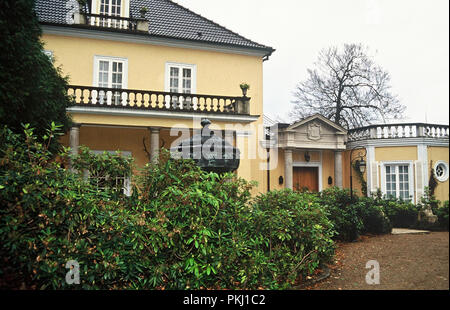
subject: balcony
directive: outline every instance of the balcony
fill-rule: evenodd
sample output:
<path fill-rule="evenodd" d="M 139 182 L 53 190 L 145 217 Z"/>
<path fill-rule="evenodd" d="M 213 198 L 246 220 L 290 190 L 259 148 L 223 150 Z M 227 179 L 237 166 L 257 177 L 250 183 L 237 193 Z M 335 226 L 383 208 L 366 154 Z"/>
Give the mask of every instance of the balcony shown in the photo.
<path fill-rule="evenodd" d="M 205 114 L 250 115 L 250 97 L 236 97 L 212 95 L 177 93 L 148 90 L 139 90 L 125 89 L 69 85 L 67 89 L 68 95 L 73 97 L 73 107 L 115 109 L 125 109 L 139 111 L 155 111 L 196 113 Z"/>
<path fill-rule="evenodd" d="M 373 139 L 393 139 L 416 138 L 432 138 L 436 139 L 445 138 L 449 138 L 449 125 L 440 125 L 421 123 L 405 123 L 403 124 L 394 124 L 374 125 L 358 128 L 348 130 L 348 141 L 352 142 Z"/>
<path fill-rule="evenodd" d="M 114 16 L 101 14 L 94 14 L 81 12 L 75 14 L 74 19 L 74 24 L 91 27 L 99 28 L 103 28 L 111 30 L 115 30 L 133 32 L 148 32 L 148 21 L 143 18 L 130 18 L 118 16 Z"/>

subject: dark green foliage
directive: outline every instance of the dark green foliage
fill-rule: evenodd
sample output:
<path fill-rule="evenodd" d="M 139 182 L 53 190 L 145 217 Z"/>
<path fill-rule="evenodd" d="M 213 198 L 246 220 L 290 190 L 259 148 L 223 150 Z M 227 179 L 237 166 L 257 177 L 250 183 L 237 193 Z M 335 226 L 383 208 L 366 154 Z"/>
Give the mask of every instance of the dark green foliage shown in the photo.
<path fill-rule="evenodd" d="M 392 230 L 392 224 L 389 218 L 386 214 L 385 210 L 382 205 L 376 204 L 378 203 L 371 198 L 361 197 L 357 203 L 357 207 L 361 218 L 363 223 L 363 228 L 361 232 L 364 234 L 389 234 Z"/>
<path fill-rule="evenodd" d="M 74 259 L 80 263 L 82 282 L 80 288 L 112 288 L 127 287 L 132 279 L 136 280 L 140 275 L 138 269 L 149 261 L 141 260 L 141 253 L 133 250 L 136 245 L 134 234 L 138 231 L 141 216 L 131 212 L 116 201 L 112 200 L 113 193 L 107 189 L 99 191 L 78 175 L 63 169 L 59 161 L 50 160 L 55 155 L 48 151 L 47 144 L 38 143 L 30 127 L 25 130 L 26 140 L 4 127 L 0 133 L 0 251 L 2 259 L 0 263 L 1 277 L 13 275 L 18 286 L 22 281 L 29 288 L 68 288 L 65 279 L 67 261 Z M 55 136 L 56 125 L 48 134 L 49 137 Z M 108 161 L 112 169 L 118 168 L 113 161 Z"/>
<path fill-rule="evenodd" d="M 449 200 L 446 200 L 443 204 L 442 206 L 438 206 L 432 209 L 433 213 L 438 217 L 438 220 L 439 228 L 448 231 L 449 229 Z"/>
<path fill-rule="evenodd" d="M 4 127 L 0 133 L 0 256 L 0 277 L 13 278 L 11 286 L 17 288 L 23 283 L 29 288 L 139 289 L 234 288 L 291 288 L 298 275 L 309 275 L 322 263 L 329 261 L 333 254 L 332 227 L 319 205 L 315 204 L 307 194 L 279 194 L 281 198 L 275 198 L 277 193 L 259 197 L 256 204 L 252 204 L 250 192 L 252 184 L 231 174 L 204 173 L 191 161 L 169 159 L 168 152 L 163 152 L 159 163 L 147 165 L 138 175 L 131 198 L 124 196 L 111 184 L 100 189 L 85 177 L 86 169 L 112 177 L 129 171 L 132 166 L 131 160 L 107 153 L 93 156 L 88 149 L 82 148 L 80 156 L 74 158 L 77 173 L 64 169 L 61 163 L 67 160 L 68 154 L 63 152 L 53 161 L 54 154 L 48 150 L 49 139 L 55 139 L 58 126 L 54 126 L 47 134 L 46 144 L 38 141 L 29 126 L 25 131 L 26 139 Z M 68 285 L 65 281 L 67 270 L 64 265 L 70 260 L 76 260 L 80 266 L 80 286 Z M 274 199 L 280 202 L 277 215 L 268 205 Z M 284 226 L 275 231 L 273 223 Z"/>
<path fill-rule="evenodd" d="M 306 276 L 312 273 L 320 264 L 329 262 L 334 254 L 334 245 L 332 239 L 335 232 L 332 223 L 328 219 L 324 210 L 316 201 L 316 195 L 309 193 L 301 193 L 286 189 L 279 191 L 273 191 L 257 196 L 255 203 L 255 211 L 256 230 L 253 234 L 264 236 L 263 251 L 269 259 L 266 272 L 270 271 L 270 274 L 263 275 L 275 283 L 283 283 L 286 288 L 295 282 L 299 275 Z"/>
<path fill-rule="evenodd" d="M 416 227 L 417 223 L 420 206 L 415 205 L 410 202 L 393 199 L 388 199 L 386 200 L 377 200 L 378 203 L 383 206 L 384 211 L 390 220 L 393 226 L 397 228 L 412 228 Z"/>
<path fill-rule="evenodd" d="M 323 206 L 326 210 L 329 218 L 333 224 L 337 232 L 335 239 L 343 241 L 351 241 L 356 240 L 363 229 L 363 223 L 358 210 L 358 205 L 354 203 L 359 198 L 355 197 L 351 201 L 349 190 L 334 187 L 320 192 L 318 199 L 319 204 Z"/>
<path fill-rule="evenodd" d="M 70 125 L 70 120 L 66 113 L 66 108 L 71 104 L 65 89 L 67 82 L 66 78 L 61 77 L 59 69 L 55 69 L 48 56 L 43 53 L 43 45 L 40 41 L 41 31 L 34 10 L 34 0 L 1 0 L 0 5 L 0 58 L 0 124 L 6 125 L 14 132 L 23 134 L 21 124 L 30 123 L 39 138 L 43 136 L 53 120 L 62 126 L 62 131 L 66 132 Z M 51 148 L 57 147 L 58 143 L 55 138 L 52 142 Z"/>
<path fill-rule="evenodd" d="M 148 245 L 154 250 L 151 259 L 154 265 L 152 275 L 148 276 L 151 286 L 169 289 L 200 288 L 229 288 L 254 286 L 259 283 L 248 283 L 247 278 L 260 271 L 253 263 L 256 259 L 258 236 L 251 235 L 252 221 L 252 213 L 249 204 L 251 184 L 242 179 L 237 178 L 232 174 L 219 175 L 215 173 L 205 173 L 192 161 L 169 159 L 169 153 L 165 150 L 157 164 L 149 164 L 142 171 L 138 181 L 138 188 L 140 192 L 140 200 L 137 207 L 146 219 Z"/>

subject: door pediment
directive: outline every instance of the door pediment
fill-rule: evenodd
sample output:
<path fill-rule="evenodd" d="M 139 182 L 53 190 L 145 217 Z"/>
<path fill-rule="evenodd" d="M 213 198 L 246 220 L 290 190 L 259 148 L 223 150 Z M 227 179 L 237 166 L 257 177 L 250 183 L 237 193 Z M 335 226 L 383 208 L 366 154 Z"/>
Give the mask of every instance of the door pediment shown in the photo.
<path fill-rule="evenodd" d="M 306 149 L 323 149 L 344 150 L 347 133 L 345 129 L 320 115 L 317 114 L 310 117 L 292 124 L 286 128 L 279 130 L 279 147 L 299 148 Z"/>

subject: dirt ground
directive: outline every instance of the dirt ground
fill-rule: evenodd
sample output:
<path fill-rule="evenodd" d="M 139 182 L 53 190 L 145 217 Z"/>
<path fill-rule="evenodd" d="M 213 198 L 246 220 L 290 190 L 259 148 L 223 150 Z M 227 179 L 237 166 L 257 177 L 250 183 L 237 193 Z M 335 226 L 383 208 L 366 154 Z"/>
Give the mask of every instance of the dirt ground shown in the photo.
<path fill-rule="evenodd" d="M 329 266 L 331 271 L 330 277 L 303 289 L 316 290 L 449 290 L 449 232 L 432 232 L 428 234 L 385 235 L 381 236 L 363 236 L 358 241 L 350 243 L 339 243 L 336 252 L 335 263 Z M 379 275 L 380 283 L 371 285 L 366 283 L 366 273 L 374 271 L 373 267 L 366 269 L 366 263 L 370 260 L 376 260 L 379 264 Z"/>

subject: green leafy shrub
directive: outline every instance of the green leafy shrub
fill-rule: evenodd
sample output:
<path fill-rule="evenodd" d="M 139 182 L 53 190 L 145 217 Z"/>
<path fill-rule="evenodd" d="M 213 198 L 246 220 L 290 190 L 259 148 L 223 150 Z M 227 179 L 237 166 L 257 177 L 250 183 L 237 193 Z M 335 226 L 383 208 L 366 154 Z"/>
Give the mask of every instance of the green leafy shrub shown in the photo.
<path fill-rule="evenodd" d="M 250 191 L 253 184 L 231 174 L 218 175 L 201 171 L 192 161 L 170 159 L 168 152 L 163 152 L 158 163 L 148 165 L 140 172 L 130 198 L 122 194 L 111 180 L 131 170 L 132 161 L 115 154 L 94 154 L 82 147 L 79 155 L 73 158 L 76 173 L 66 170 L 61 163 L 68 159 L 67 149 L 55 156 L 48 148 L 49 143 L 39 142 L 28 126 L 25 130 L 26 140 L 4 127 L 0 133 L 0 228 L 0 276 L 14 279 L 11 286 L 17 288 L 23 283 L 29 288 L 43 289 L 48 288 L 118 289 L 255 288 L 290 288 L 299 274 L 310 274 L 320 263 L 328 261 L 333 254 L 332 227 L 321 208 L 307 194 L 293 196 L 279 205 L 280 216 L 268 206 L 272 196 L 260 197 L 257 203 L 252 203 Z M 66 284 L 66 262 L 76 260 L 80 267 L 80 287 Z M 105 186 L 100 187 L 86 176 L 86 170 L 106 178 Z M 58 127 L 54 125 L 43 140 L 55 138 Z M 286 227 L 272 231 L 273 221 Z"/>
<path fill-rule="evenodd" d="M 334 186 L 333 188 L 327 189 L 318 194 L 318 203 L 324 207 L 328 215 L 328 217 L 333 224 L 335 229 L 337 232 L 335 239 L 343 241 L 352 241 L 357 239 L 363 229 L 363 223 L 358 211 L 358 207 L 355 203 L 358 198 L 350 199 L 350 191 L 346 189 L 340 189 Z"/>
<path fill-rule="evenodd" d="M 389 234 L 392 230 L 392 225 L 390 220 L 385 213 L 383 206 L 379 205 L 376 200 L 367 197 L 363 197 L 356 203 L 358 210 L 360 218 L 361 217 L 363 224 L 362 233 L 377 234 Z"/>
<path fill-rule="evenodd" d="M 293 284 L 299 275 L 305 276 L 310 274 L 323 263 L 330 261 L 334 254 L 334 245 L 332 239 L 334 232 L 333 226 L 326 216 L 326 212 L 316 201 L 316 195 L 309 193 L 301 193 L 286 189 L 278 191 L 273 191 L 257 196 L 254 207 L 256 230 L 254 234 L 264 236 L 263 250 L 269 259 L 266 272 L 263 276 L 274 285 L 282 283 L 282 288 Z"/>
<path fill-rule="evenodd" d="M 439 226 L 440 228 L 448 231 L 449 229 L 449 202 L 447 199 L 443 204 L 442 206 L 436 207 L 433 211 L 434 214 L 437 215 L 438 219 Z"/>
<path fill-rule="evenodd" d="M 141 244 L 137 244 L 133 235 L 139 233 L 141 217 L 112 199 L 113 193 L 107 189 L 100 191 L 80 176 L 64 169 L 59 161 L 53 159 L 53 155 L 48 149 L 50 141 L 46 144 L 38 142 L 31 129 L 26 127 L 25 132 L 26 140 L 5 128 L 0 131 L 0 161 L 0 233 L 1 273 L 5 276 L 13 275 L 16 287 L 23 283 L 29 288 L 70 288 L 65 281 L 65 276 L 68 271 L 65 267 L 67 261 L 76 260 L 80 263 L 81 288 L 126 288 L 131 281 L 138 281 L 143 275 L 139 271 L 142 265 L 150 262 L 142 259 L 142 252 L 132 250 Z M 53 138 L 58 127 L 54 125 L 43 140 Z M 107 163 L 112 169 L 119 168 L 113 159 Z M 61 153 L 61 157 L 66 157 L 67 153 Z"/>
<path fill-rule="evenodd" d="M 399 228 L 412 228 L 416 227 L 417 223 L 418 215 L 420 207 L 409 202 L 398 200 L 389 199 L 384 201 L 380 200 L 377 200 L 383 207 L 385 213 L 388 217 L 394 227 Z"/>
<path fill-rule="evenodd" d="M 147 165 L 142 172 L 137 183 L 140 194 L 139 208 L 143 211 L 150 231 L 154 232 L 147 237 L 153 251 L 154 273 L 149 279 L 153 286 L 171 289 L 222 287 L 227 288 L 244 287 L 249 285 L 244 273 L 253 269 L 255 248 L 251 239 L 258 237 L 250 235 L 252 211 L 249 204 L 251 184 L 231 174 L 220 175 L 213 173 L 205 173 L 191 160 L 171 159 L 168 152 L 164 151 L 158 163 Z"/>

